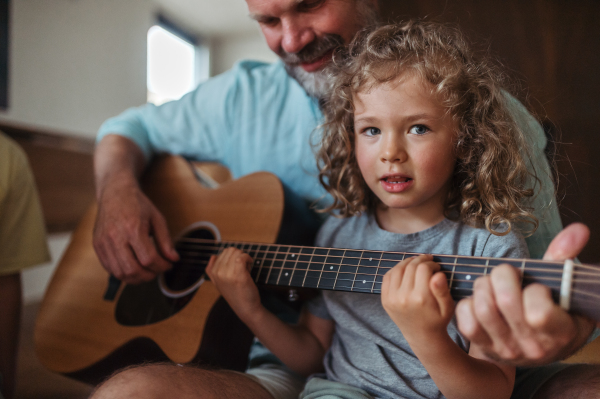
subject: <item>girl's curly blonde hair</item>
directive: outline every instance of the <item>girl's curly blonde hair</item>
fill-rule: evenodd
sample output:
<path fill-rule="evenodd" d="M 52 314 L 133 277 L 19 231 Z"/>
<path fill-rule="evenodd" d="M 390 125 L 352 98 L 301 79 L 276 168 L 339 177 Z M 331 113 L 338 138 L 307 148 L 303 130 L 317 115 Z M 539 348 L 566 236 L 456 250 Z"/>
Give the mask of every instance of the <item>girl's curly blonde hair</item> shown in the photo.
<path fill-rule="evenodd" d="M 474 226 L 485 226 L 492 234 L 506 235 L 516 223 L 527 223 L 533 227 L 526 232 L 531 233 L 538 227 L 538 221 L 522 203 L 525 198 L 533 196 L 533 190 L 524 188 L 529 173 L 527 167 L 528 152 L 523 134 L 507 109 L 507 94 L 501 86 L 506 78 L 487 60 L 476 60 L 459 29 L 431 22 L 411 21 L 404 23 L 373 28 L 362 31 L 348 47 L 335 53 L 332 67 L 333 81 L 330 96 L 322 103 L 325 120 L 320 148 L 317 155 L 320 170 L 319 179 L 335 202 L 324 211 L 338 211 L 341 216 L 346 217 L 373 210 L 380 202 L 370 190 L 362 177 L 355 158 L 354 112 L 353 95 L 393 80 L 403 74 L 416 74 L 433 86 L 433 92 L 457 123 L 458 128 L 455 151 L 457 160 L 445 208 L 446 217 Z"/>

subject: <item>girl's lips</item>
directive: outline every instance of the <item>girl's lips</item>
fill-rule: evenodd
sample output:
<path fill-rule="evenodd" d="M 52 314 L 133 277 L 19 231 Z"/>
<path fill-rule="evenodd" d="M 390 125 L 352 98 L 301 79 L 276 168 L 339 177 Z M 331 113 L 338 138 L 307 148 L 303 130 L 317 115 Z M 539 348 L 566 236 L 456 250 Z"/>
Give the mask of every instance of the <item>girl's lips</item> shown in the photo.
<path fill-rule="evenodd" d="M 301 63 L 300 66 L 307 72 L 313 72 L 321 68 L 330 61 L 333 53 L 333 50 L 329 50 L 324 54 L 320 57 L 310 62 L 306 63 Z"/>
<path fill-rule="evenodd" d="M 414 181 L 409 178 L 399 179 L 401 178 L 395 179 L 390 179 L 382 178 L 380 181 L 382 188 L 386 191 L 392 193 L 399 193 L 404 191 L 411 187 Z"/>

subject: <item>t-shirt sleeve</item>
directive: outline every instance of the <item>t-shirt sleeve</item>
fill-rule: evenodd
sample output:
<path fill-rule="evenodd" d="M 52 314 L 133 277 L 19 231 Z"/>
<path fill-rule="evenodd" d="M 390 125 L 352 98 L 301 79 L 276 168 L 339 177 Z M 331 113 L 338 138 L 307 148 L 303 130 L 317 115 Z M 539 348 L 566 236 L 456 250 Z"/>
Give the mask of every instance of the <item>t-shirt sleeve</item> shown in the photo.
<path fill-rule="evenodd" d="M 4 146 L 2 153 L 3 158 L 0 164 L 2 180 L 0 191 L 0 275 L 14 273 L 31 266 L 50 260 L 47 244 L 44 220 L 33 176 L 25 154 L 17 144 L 2 136 L 0 145 Z"/>

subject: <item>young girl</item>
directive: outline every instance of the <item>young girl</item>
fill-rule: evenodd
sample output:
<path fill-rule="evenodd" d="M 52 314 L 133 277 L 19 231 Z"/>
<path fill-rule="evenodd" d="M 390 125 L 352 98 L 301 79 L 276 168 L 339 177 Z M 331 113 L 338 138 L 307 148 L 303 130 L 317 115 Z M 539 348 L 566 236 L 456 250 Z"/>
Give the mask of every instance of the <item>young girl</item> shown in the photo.
<path fill-rule="evenodd" d="M 321 181 L 334 200 L 329 210 L 338 213 L 326 221 L 317 237 L 316 246 L 492 257 L 526 257 L 528 253 L 522 236 L 515 231 L 515 224 L 530 223 L 535 228 L 537 220 L 519 203 L 532 192 L 523 188 L 526 176 L 524 140 L 505 107 L 506 95 L 499 85 L 500 78 L 487 63 L 476 61 L 458 31 L 438 24 L 410 22 L 361 33 L 344 53 L 335 55 L 335 82 L 324 110 L 326 120 L 319 158 Z M 480 349 L 462 339 L 453 320 L 454 304 L 444 275 L 430 254 L 404 259 L 384 276 L 381 296 L 327 290 L 306 305 L 297 326 L 285 324 L 261 305 L 257 289 L 245 267 L 253 262 L 248 255 L 229 247 L 217 258 L 212 258 L 206 271 L 238 316 L 250 327 L 260 341 L 294 371 L 307 376 L 324 369 L 325 373 L 309 380 L 300 397 L 316 398 L 328 395 L 345 398 L 400 397 L 439 398 L 510 398 L 514 383 L 514 367 L 488 362 Z"/>

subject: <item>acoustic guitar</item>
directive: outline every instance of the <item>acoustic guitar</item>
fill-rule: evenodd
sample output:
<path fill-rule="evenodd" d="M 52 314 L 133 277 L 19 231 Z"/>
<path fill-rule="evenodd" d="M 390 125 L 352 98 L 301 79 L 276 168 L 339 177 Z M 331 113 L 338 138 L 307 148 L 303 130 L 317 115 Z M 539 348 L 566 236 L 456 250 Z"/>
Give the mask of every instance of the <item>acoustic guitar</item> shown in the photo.
<path fill-rule="evenodd" d="M 203 273 L 210 256 L 231 245 L 246 251 L 254 260 L 251 274 L 259 285 L 337 290 L 379 294 L 383 275 L 400 260 L 417 254 L 410 253 L 314 247 L 305 245 L 312 242 L 316 223 L 308 209 L 291 205 L 286 190 L 275 176 L 262 171 L 211 189 L 201 186 L 190 164 L 178 157 L 165 157 L 154 163 L 148 173 L 144 190 L 166 217 L 181 259 L 172 270 L 145 284 L 120 286 L 117 282 L 109 283 L 109 276 L 101 266 L 92 247 L 92 230 L 95 217 L 95 207 L 89 211 L 74 234 L 72 240 L 51 281 L 41 307 L 35 331 L 36 352 L 44 366 L 53 371 L 94 382 L 86 373 L 104 363 L 105 368 L 123 364 L 123 358 L 139 356 L 129 362 L 160 359 L 180 363 L 207 360 L 212 349 L 216 358 L 222 357 L 222 351 L 234 343 L 235 337 L 223 336 L 223 330 L 237 330 L 245 328 L 235 323 L 215 334 L 225 343 L 218 349 L 211 346 L 203 355 L 201 348 L 212 313 L 219 298 L 219 293 Z M 507 263 L 521 270 L 524 285 L 536 282 L 547 285 L 558 303 L 566 309 L 600 321 L 600 267 L 567 261 L 563 263 L 526 259 L 503 259 L 442 255 L 436 255 L 434 261 L 439 261 L 455 300 L 470 295 L 476 277 L 488 274 L 498 264 Z M 252 336 L 247 334 L 245 340 L 246 350 Z"/>

